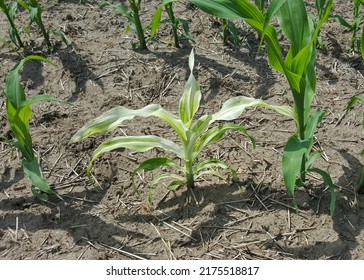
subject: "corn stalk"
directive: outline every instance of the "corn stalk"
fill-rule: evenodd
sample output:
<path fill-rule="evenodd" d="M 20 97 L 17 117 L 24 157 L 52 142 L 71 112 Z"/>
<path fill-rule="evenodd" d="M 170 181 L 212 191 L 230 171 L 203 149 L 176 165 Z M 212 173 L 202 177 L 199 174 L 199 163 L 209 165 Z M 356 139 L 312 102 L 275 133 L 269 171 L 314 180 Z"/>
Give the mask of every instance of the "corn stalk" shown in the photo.
<path fill-rule="evenodd" d="M 329 17 L 330 11 L 333 4 L 332 0 L 328 1 L 321 18 L 315 28 L 312 21 L 308 17 L 305 5 L 303 0 L 273 0 L 264 14 L 248 0 L 212 0 L 208 1 L 198 0 L 189 0 L 194 4 L 206 12 L 215 16 L 228 19 L 242 19 L 261 35 L 261 43 L 265 42 L 270 63 L 273 68 L 286 76 L 294 101 L 293 107 L 295 112 L 296 131 L 288 140 L 284 148 L 282 160 L 282 168 L 285 185 L 290 194 L 294 197 L 295 186 L 305 186 L 306 172 L 314 172 L 320 174 L 326 184 L 330 186 L 331 196 L 330 211 L 332 215 L 335 207 L 335 194 L 332 181 L 328 173 L 320 169 L 312 167 L 313 162 L 321 153 L 312 151 L 316 128 L 324 116 L 324 112 L 318 109 L 312 112 L 311 106 L 316 87 L 316 76 L 315 69 L 316 51 L 314 43 L 323 24 Z M 269 23 L 277 14 L 280 27 L 290 43 L 290 48 L 284 59 L 275 28 Z"/>

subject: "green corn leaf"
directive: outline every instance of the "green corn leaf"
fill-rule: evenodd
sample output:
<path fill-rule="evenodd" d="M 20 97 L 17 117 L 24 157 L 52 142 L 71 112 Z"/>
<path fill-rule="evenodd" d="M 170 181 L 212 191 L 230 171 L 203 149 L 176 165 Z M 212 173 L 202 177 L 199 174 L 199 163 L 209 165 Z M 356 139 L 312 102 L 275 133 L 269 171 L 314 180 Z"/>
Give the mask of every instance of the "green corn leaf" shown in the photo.
<path fill-rule="evenodd" d="M 304 42 L 297 54 L 293 57 L 287 56 L 286 60 L 286 64 L 290 70 L 301 77 L 306 70 L 310 62 L 315 59 L 315 48 L 314 43 L 316 39 L 323 24 L 328 20 L 332 6 L 333 6 L 333 0 L 329 0 L 327 4 L 320 20 L 314 30 L 313 27 L 313 23 L 308 23 L 308 30 L 313 30 L 312 35 L 308 43 L 304 47 Z"/>
<path fill-rule="evenodd" d="M 297 55 L 299 51 L 309 43 L 311 39 L 311 32 L 309 26 L 308 18 L 304 1 L 294 0 L 296 1 L 286 1 L 280 8 L 278 12 L 278 18 L 280 26 L 287 37 L 291 43 L 291 47 L 293 52 L 293 57 Z"/>
<path fill-rule="evenodd" d="M 294 195 L 294 190 L 297 176 L 300 172 L 302 161 L 303 156 L 306 154 L 310 146 L 310 140 L 299 140 L 295 134 L 289 138 L 284 148 L 282 160 L 283 177 L 287 189 L 292 196 Z"/>
<path fill-rule="evenodd" d="M 193 74 L 194 62 L 194 53 L 193 48 L 189 57 L 189 68 L 191 73 L 187 82 L 186 83 L 183 95 L 180 101 L 179 108 L 179 112 L 180 118 L 188 129 L 190 127 L 194 116 L 199 107 L 201 98 L 201 94 L 200 87 L 198 82 L 195 78 Z"/>
<path fill-rule="evenodd" d="M 100 156 L 105 153 L 116 149 L 123 148 L 129 149 L 136 152 L 144 152 L 156 147 L 175 153 L 179 157 L 183 159 L 184 155 L 183 151 L 177 144 L 170 140 L 160 137 L 152 135 L 145 136 L 124 136 L 116 137 L 103 141 L 93 153 L 90 163 L 87 169 L 87 173 L 90 174 L 90 170 L 93 162 Z"/>
<path fill-rule="evenodd" d="M 364 105 L 364 95 L 360 95 L 362 96 L 353 96 L 350 100 L 348 104 L 346 109 L 346 113 L 353 108 L 355 104 L 356 104 L 358 100 L 359 101 Z"/>
<path fill-rule="evenodd" d="M 152 187 L 160 182 L 161 180 L 172 179 L 176 181 L 183 182 L 183 184 L 187 184 L 186 183 L 185 179 L 181 176 L 171 173 L 164 173 L 157 176 L 150 182 L 149 186 Z"/>
<path fill-rule="evenodd" d="M 331 176 L 325 171 L 318 168 L 313 168 L 308 170 L 310 172 L 314 172 L 322 176 L 323 179 L 326 185 L 329 187 L 330 191 L 331 198 L 330 201 L 330 213 L 332 217 L 334 214 L 336 203 L 336 195 L 333 182 L 332 181 Z"/>
<path fill-rule="evenodd" d="M 203 0 L 189 0 L 194 4 L 204 11 L 215 16 L 227 19 L 241 19 L 247 22 L 251 26 L 260 34 L 264 33 L 264 39 L 267 45 L 268 58 L 273 68 L 282 73 L 285 73 L 286 71 L 282 58 L 282 53 L 275 29 L 272 25 L 264 26 L 264 17 L 261 11 L 255 6 L 247 0 L 211 0 L 207 1 Z"/>
<path fill-rule="evenodd" d="M 277 106 L 279 105 L 271 105 L 267 103 L 262 100 L 244 96 L 237 96 L 230 99 L 224 103 L 220 111 L 212 115 L 212 121 L 221 120 L 233 120 L 238 118 L 247 107 L 257 107 L 255 106 L 264 107 L 270 109 L 278 113 L 291 118 L 297 122 L 297 118 L 294 111 L 292 107 L 283 105 Z"/>
<path fill-rule="evenodd" d="M 195 176 L 195 180 L 199 180 L 198 179 L 207 175 L 213 176 L 225 181 L 226 181 L 226 177 L 224 176 L 220 173 L 216 171 L 212 170 L 205 170 L 200 172 Z"/>
<path fill-rule="evenodd" d="M 183 181 L 176 180 L 178 181 L 174 181 L 168 184 L 170 185 L 167 186 L 168 190 L 172 190 L 171 191 L 178 189 L 177 188 L 182 186 L 186 184 L 186 183 L 183 179 Z"/>
<path fill-rule="evenodd" d="M 362 27 L 361 41 L 360 45 L 361 43 L 361 54 L 364 61 L 364 27 Z"/>
<path fill-rule="evenodd" d="M 364 95 L 359 95 L 361 96 L 353 96 L 348 103 L 345 114 L 346 114 L 353 108 L 355 104 L 359 101 L 364 105 Z M 364 134 L 364 122 L 363 120 L 362 127 L 362 131 Z"/>
<path fill-rule="evenodd" d="M 36 158 L 33 158 L 33 160 L 29 161 L 25 159 L 23 161 L 23 168 L 24 172 L 31 181 L 32 183 L 32 190 L 34 195 L 43 200 L 47 200 L 48 196 L 44 194 L 57 194 L 52 190 L 51 190 L 47 182 L 42 177 L 39 164 Z"/>
<path fill-rule="evenodd" d="M 179 18 L 176 19 L 177 23 L 178 26 L 179 22 L 182 26 L 184 33 L 184 37 L 189 40 L 193 42 L 194 44 L 195 42 L 195 40 L 193 39 L 191 34 L 190 31 L 188 23 L 185 19 Z"/>
<path fill-rule="evenodd" d="M 325 114 L 326 113 L 320 110 L 321 109 L 316 109 L 309 118 L 305 129 L 305 138 L 308 139 L 312 139 L 317 128 L 317 126 L 322 120 Z"/>
<path fill-rule="evenodd" d="M 202 10 L 208 13 L 222 18 L 231 19 L 240 19 L 245 18 L 254 20 L 258 22 L 263 22 L 264 18 L 262 14 L 257 7 L 256 7 L 248 1 L 244 0 L 208 0 L 210 1 L 202 0 L 190 0 L 190 2 L 197 6 Z"/>
<path fill-rule="evenodd" d="M 254 148 L 255 148 L 255 141 L 253 137 L 247 133 L 247 131 L 241 126 L 229 123 L 225 124 L 223 124 L 212 128 L 207 131 L 196 143 L 191 149 L 193 152 L 193 154 L 192 159 L 196 159 L 201 152 L 206 146 L 217 142 L 224 136 L 226 132 L 230 130 L 234 130 L 239 131 L 245 135 L 250 139 L 252 143 Z M 187 147 L 187 151 L 191 150 L 188 148 Z"/>
<path fill-rule="evenodd" d="M 345 27 L 350 30 L 351 30 L 352 26 L 352 25 L 348 23 L 345 19 L 338 15 L 333 15 L 332 17 L 338 22 Z"/>
<path fill-rule="evenodd" d="M 316 151 L 312 153 L 311 153 L 308 158 L 306 162 L 306 172 L 308 172 L 308 169 L 312 169 L 311 168 L 315 159 L 321 156 L 321 152 L 320 151 Z"/>
<path fill-rule="evenodd" d="M 16 139 L 15 145 L 21 152 L 23 157 L 29 161 L 32 161 L 35 156 L 33 151 L 32 140 L 31 136 L 29 132 L 29 120 L 32 114 L 30 106 L 24 106 L 17 110 L 11 110 L 11 105 L 7 105 L 7 115 L 9 123 L 14 134 Z M 16 114 L 11 115 L 13 111 Z"/>
<path fill-rule="evenodd" d="M 134 178 L 137 173 L 138 172 L 142 170 L 148 171 L 152 171 L 158 168 L 163 167 L 171 167 L 178 170 L 183 170 L 180 166 L 176 165 L 172 160 L 166 157 L 158 157 L 154 158 L 151 158 L 144 161 L 135 169 L 132 172 L 131 176 L 131 180 L 132 182 L 135 187 L 135 183 Z"/>
<path fill-rule="evenodd" d="M 150 38 L 152 39 L 155 35 L 160 24 L 161 19 L 161 15 L 163 6 L 161 4 L 156 10 L 153 16 L 151 23 L 151 31 Z"/>
<path fill-rule="evenodd" d="M 209 158 L 211 159 L 207 159 L 201 162 L 194 167 L 194 173 L 196 173 L 196 174 L 202 171 L 202 170 L 209 169 L 215 167 L 226 169 L 230 168 L 229 165 L 222 161 L 218 159 L 214 158 Z"/>
<path fill-rule="evenodd" d="M 83 127 L 71 138 L 70 143 L 74 143 L 96 133 L 105 133 L 113 130 L 119 126 L 122 122 L 126 120 L 130 120 L 137 116 L 146 118 L 152 116 L 158 117 L 168 123 L 176 132 L 179 136 L 182 141 L 186 139 L 186 128 L 183 122 L 165 110 L 158 104 L 151 104 L 141 109 L 134 110 L 121 106 L 116 107 L 110 110 L 98 117 L 94 119 L 88 123 Z"/>
<path fill-rule="evenodd" d="M 260 48 L 263 43 L 264 37 L 267 29 L 272 19 L 277 13 L 278 11 L 281 7 L 287 0 L 273 0 L 270 4 L 264 16 L 264 21 L 263 28 L 261 34 L 261 39 L 259 47 Z"/>
<path fill-rule="evenodd" d="M 113 4 L 106 1 L 100 3 L 100 6 L 108 6 L 112 7 L 115 11 L 128 18 L 129 22 L 134 22 L 134 20 L 133 16 L 131 12 L 129 12 L 128 8 L 124 5 L 120 3 L 116 4 Z"/>
<path fill-rule="evenodd" d="M 20 82 L 20 70 L 23 68 L 24 64 L 30 60 L 37 60 L 46 62 L 52 64 L 52 62 L 47 59 L 40 56 L 30 55 L 23 59 L 13 68 L 9 74 L 6 79 L 5 92 L 7 102 L 10 102 L 15 109 L 17 109 L 21 107 L 26 98 L 23 87 L 22 86 Z"/>

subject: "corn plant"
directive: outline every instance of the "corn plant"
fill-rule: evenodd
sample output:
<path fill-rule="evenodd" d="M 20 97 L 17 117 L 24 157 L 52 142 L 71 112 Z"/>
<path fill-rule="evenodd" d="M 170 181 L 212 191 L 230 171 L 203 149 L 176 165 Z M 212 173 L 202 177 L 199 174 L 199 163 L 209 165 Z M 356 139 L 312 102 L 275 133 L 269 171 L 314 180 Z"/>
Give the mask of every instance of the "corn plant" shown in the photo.
<path fill-rule="evenodd" d="M 174 14 L 173 7 L 173 2 L 175 2 L 178 0 L 162 0 L 162 2 L 157 9 L 153 16 L 151 23 L 151 34 L 150 38 L 152 39 L 155 35 L 160 24 L 161 20 L 161 14 L 164 7 L 168 15 L 169 22 L 172 28 L 172 33 L 174 40 L 174 46 L 178 48 L 179 48 L 180 39 L 185 39 L 193 41 L 192 36 L 191 38 L 189 27 L 187 21 L 181 18 L 176 18 Z M 178 29 L 179 25 L 183 25 L 182 26 L 184 32 L 185 33 L 181 36 L 178 35 Z"/>
<path fill-rule="evenodd" d="M 317 11 L 318 16 L 318 20 L 315 19 L 313 15 L 312 18 L 315 26 L 316 27 L 318 21 L 320 21 L 325 15 L 325 10 L 328 3 L 328 1 L 326 0 L 315 0 L 315 7 Z M 315 42 L 317 48 L 322 49 L 324 48 L 324 44 L 321 36 L 320 35 L 320 30 L 319 32 Z"/>
<path fill-rule="evenodd" d="M 363 28 L 361 37 L 356 35 L 360 30 L 360 26 L 362 19 L 362 17 L 360 11 L 362 7 L 363 5 L 364 7 L 364 0 L 353 0 L 353 19 L 352 23 L 350 23 L 344 19 L 344 18 L 339 15 L 333 15 L 333 16 L 342 26 L 346 27 L 349 32 L 351 32 L 351 45 L 350 50 L 353 51 L 357 46 L 357 48 L 361 53 L 364 60 L 364 48 L 363 44 L 364 40 L 364 28 Z"/>
<path fill-rule="evenodd" d="M 364 96 L 362 95 L 360 96 L 353 96 L 349 102 L 346 109 L 346 114 L 353 108 L 355 104 L 359 101 L 364 105 Z M 364 167 L 362 166 L 361 166 L 359 171 L 358 188 L 358 192 L 360 193 L 364 193 Z M 362 131 L 364 134 L 364 113 L 363 115 Z M 361 154 L 364 158 L 364 149 L 363 147 Z"/>
<path fill-rule="evenodd" d="M 90 173 L 92 163 L 102 154 L 119 148 L 126 148 L 136 152 L 144 152 L 154 148 L 160 148 L 173 154 L 179 159 L 179 163 L 168 157 L 158 157 L 145 160 L 130 174 L 135 187 L 134 176 L 139 170 L 151 171 L 161 167 L 167 167 L 175 169 L 175 173 L 164 173 L 154 178 L 150 185 L 152 186 L 163 180 L 168 180 L 168 189 L 173 190 L 184 185 L 193 192 L 196 180 L 205 175 L 223 176 L 213 168 L 221 168 L 230 170 L 234 176 L 236 171 L 226 163 L 216 158 L 202 160 L 198 157 L 208 145 L 220 141 L 227 131 L 234 130 L 248 136 L 254 145 L 254 140 L 242 126 L 231 123 L 225 123 L 210 127 L 215 121 L 230 121 L 238 118 L 245 108 L 252 105 L 267 107 L 292 117 L 294 111 L 288 106 L 271 106 L 262 101 L 247 97 L 232 98 L 226 102 L 217 113 L 210 115 L 204 115 L 194 121 L 195 114 L 199 108 L 201 97 L 200 85 L 193 75 L 194 55 L 192 50 L 189 59 L 189 68 L 191 72 L 185 86 L 184 91 L 179 103 L 179 117 L 167 111 L 157 104 L 151 104 L 141 109 L 133 110 L 120 106 L 114 108 L 91 121 L 83 127 L 71 138 L 70 143 L 75 143 L 95 133 L 105 133 L 113 130 L 126 120 L 130 120 L 137 116 L 146 118 L 151 117 L 156 117 L 168 123 L 178 137 L 180 144 L 174 141 L 154 135 L 140 136 L 119 136 L 104 141 L 93 153 L 87 172 Z"/>
<path fill-rule="evenodd" d="M 24 45 L 20 37 L 18 28 L 17 28 L 15 24 L 16 12 L 18 6 L 16 1 L 12 1 L 8 4 L 5 3 L 5 0 L 0 0 L 0 11 L 5 14 L 10 25 L 9 32 L 9 36 L 14 45 L 18 47 L 23 47 Z"/>
<path fill-rule="evenodd" d="M 144 30 L 141 22 L 139 13 L 141 8 L 141 0 L 129 0 L 130 7 L 130 11 L 124 4 L 119 3 L 117 4 L 113 4 L 105 1 L 105 2 L 100 3 L 101 6 L 108 6 L 112 7 L 115 11 L 126 17 L 128 20 L 129 24 L 126 30 L 127 31 L 129 31 L 129 29 L 133 30 L 136 34 L 139 40 L 140 48 L 143 49 L 147 49 L 146 40 L 144 33 Z"/>
<path fill-rule="evenodd" d="M 32 138 L 29 129 L 29 121 L 32 114 L 31 105 L 40 101 L 55 101 L 58 99 L 45 95 L 34 96 L 27 99 L 20 81 L 20 71 L 25 63 L 30 60 L 38 60 L 50 63 L 47 59 L 39 56 L 27 56 L 16 65 L 7 76 L 5 86 L 6 108 L 6 116 L 16 140 L 14 144 L 16 148 L 20 150 L 23 158 L 22 162 L 23 170 L 26 175 L 32 182 L 31 190 L 34 195 L 43 200 L 47 200 L 49 194 L 55 194 L 46 181 L 43 179 L 40 166 L 37 158 L 33 150 Z"/>
<path fill-rule="evenodd" d="M 316 84 L 315 62 L 316 58 L 316 50 L 314 44 L 322 25 L 328 18 L 333 2 L 332 0 L 328 1 L 322 17 L 315 27 L 307 14 L 306 8 L 303 0 L 273 0 L 264 14 L 255 6 L 247 0 L 212 0 L 208 1 L 198 0 L 190 0 L 193 4 L 212 15 L 228 19 L 242 19 L 255 29 L 261 36 L 261 40 L 265 41 L 270 64 L 276 70 L 285 75 L 289 84 L 294 101 L 293 106 L 295 114 L 296 131 L 288 140 L 284 148 L 282 160 L 282 167 L 284 182 L 289 193 L 294 197 L 295 186 L 304 186 L 306 181 L 306 173 L 315 172 L 322 176 L 324 181 L 330 187 L 331 197 L 330 211 L 332 215 L 335 207 L 335 192 L 331 178 L 326 171 L 313 167 L 314 159 L 321 155 L 319 151 L 313 151 L 314 134 L 325 113 L 319 109 L 312 111 L 311 106 L 315 92 Z M 277 14 L 280 27 L 290 43 L 290 47 L 284 60 L 275 29 L 269 22 Z"/>
<path fill-rule="evenodd" d="M 224 19 L 222 19 L 222 30 L 221 34 L 224 44 L 227 45 L 229 41 L 233 44 L 234 47 L 236 47 L 240 44 L 240 40 L 238 35 L 237 30 L 234 23 L 231 21 Z"/>
<path fill-rule="evenodd" d="M 68 44 L 67 39 L 64 34 L 60 30 L 50 29 L 46 29 L 42 19 L 42 14 L 43 10 L 42 7 L 37 0 L 29 0 L 25 1 L 21 0 L 17 0 L 19 4 L 20 5 L 29 12 L 30 25 L 34 23 L 36 23 L 36 24 L 40 30 L 46 43 L 48 50 L 50 51 L 52 47 L 52 44 L 50 39 L 50 35 L 53 34 L 60 37 L 65 44 Z"/>
<path fill-rule="evenodd" d="M 25 9 L 29 11 L 30 25 L 34 22 L 36 23 L 42 34 L 44 38 L 48 48 L 50 49 L 52 45 L 50 39 L 49 33 L 46 29 L 43 23 L 42 18 L 42 8 L 38 2 L 37 0 L 27 0 L 27 3 L 21 0 L 17 0 L 20 5 Z"/>

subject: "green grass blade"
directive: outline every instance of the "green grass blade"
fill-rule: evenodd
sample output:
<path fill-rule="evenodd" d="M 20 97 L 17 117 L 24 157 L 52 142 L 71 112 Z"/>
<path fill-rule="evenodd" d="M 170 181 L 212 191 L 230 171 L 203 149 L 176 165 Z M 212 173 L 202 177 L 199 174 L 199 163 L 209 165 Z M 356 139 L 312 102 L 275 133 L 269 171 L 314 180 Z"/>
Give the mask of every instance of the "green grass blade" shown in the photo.
<path fill-rule="evenodd" d="M 284 148 L 282 160 L 283 177 L 287 189 L 292 196 L 294 195 L 294 192 L 296 181 L 297 176 L 300 172 L 302 162 L 302 158 L 309 148 L 310 144 L 310 140 L 299 140 L 296 135 L 292 135 L 287 142 Z"/>

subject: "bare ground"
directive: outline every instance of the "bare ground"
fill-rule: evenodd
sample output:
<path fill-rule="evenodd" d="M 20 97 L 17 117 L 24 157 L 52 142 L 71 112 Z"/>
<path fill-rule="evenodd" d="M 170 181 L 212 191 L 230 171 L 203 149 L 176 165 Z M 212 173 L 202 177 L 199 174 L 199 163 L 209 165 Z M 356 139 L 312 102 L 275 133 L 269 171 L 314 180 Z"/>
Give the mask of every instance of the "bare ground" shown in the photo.
<path fill-rule="evenodd" d="M 238 170 L 239 182 L 217 181 L 213 178 L 198 182 L 197 196 L 199 204 L 185 202 L 188 197 L 184 188 L 169 194 L 163 184 L 150 191 L 147 186 L 152 174 L 140 174 L 140 194 L 135 193 L 130 181 L 130 173 L 143 159 L 163 153 L 159 149 L 141 155 L 122 150 L 104 155 L 94 163 L 93 174 L 97 181 L 97 187 L 92 186 L 84 172 L 93 150 L 110 135 L 154 134 L 175 139 L 166 125 L 155 119 L 136 119 L 125 124 L 118 130 L 108 135 L 99 135 L 73 145 L 68 144 L 72 135 L 90 119 L 117 105 L 139 108 L 150 103 L 158 103 L 175 113 L 188 75 L 188 56 L 193 45 L 196 55 L 196 75 L 201 85 L 203 98 L 199 114 L 217 111 L 223 102 L 232 96 L 243 95 L 258 97 L 274 104 L 291 104 L 292 100 L 286 80 L 269 67 L 265 54 L 256 54 L 259 39 L 243 22 L 236 22 L 242 44 L 236 49 L 222 44 L 219 30 L 215 19 L 183 3 L 175 5 L 175 14 L 188 19 L 195 44 L 184 41 L 180 50 L 172 47 L 169 27 L 165 24 L 147 51 L 133 50 L 131 46 L 136 40 L 132 33 L 124 34 L 125 24 L 124 19 L 109 9 L 92 4 L 82 5 L 72 1 L 41 1 L 44 6 L 44 18 L 47 25 L 64 31 L 71 42 L 69 46 L 58 44 L 54 53 L 48 54 L 35 28 L 20 55 L 37 54 L 45 56 L 53 62 L 54 66 L 33 62 L 26 64 L 22 76 L 27 95 L 45 93 L 69 101 L 69 104 L 44 103 L 33 106 L 34 113 L 30 126 L 35 149 L 41 161 L 44 176 L 65 200 L 52 197 L 45 203 L 31 196 L 29 180 L 23 175 L 20 155 L 3 139 L 0 143 L 0 259 L 313 259 L 364 259 L 364 197 L 356 192 L 359 169 L 363 161 L 360 155 L 363 144 L 361 126 L 363 109 L 358 105 L 346 118 L 342 118 L 347 103 L 352 96 L 364 93 L 364 66 L 359 54 L 346 52 L 351 37 L 333 19 L 327 23 L 321 33 L 327 50 L 318 52 L 317 67 L 317 93 L 313 105 L 328 112 L 318 131 L 315 147 L 324 151 L 316 164 L 330 173 L 336 186 L 337 205 L 334 217 L 329 216 L 330 195 L 320 179 L 310 176 L 307 189 L 299 189 L 296 194 L 300 212 L 296 214 L 291 198 L 284 188 L 281 172 L 281 155 L 284 144 L 294 131 L 294 122 L 263 109 L 247 110 L 237 122 L 244 125 L 256 139 L 257 145 L 255 152 L 246 137 L 233 132 L 205 152 L 204 157 L 217 157 L 230 163 Z M 0 89 L 3 93 L 5 77 L 21 56 L 4 47 L 0 52 Z M 12 135 L 5 117 L 5 102 L 3 94 L 0 100 L 0 135 L 12 140 Z M 351 10 L 345 1 L 335 1 L 334 12 L 350 17 Z M 150 18 L 157 1 L 144 1 L 143 17 Z M 153 195 L 153 206 L 146 203 L 149 190 Z M 5 19 L 0 17 L 1 27 L 6 25 Z M 5 28 L 1 28 L 0 36 L 5 37 Z"/>

